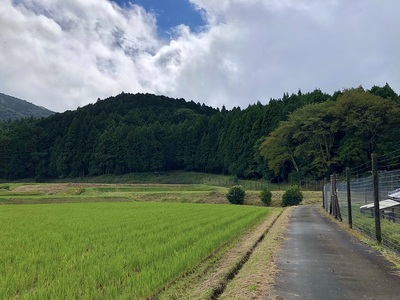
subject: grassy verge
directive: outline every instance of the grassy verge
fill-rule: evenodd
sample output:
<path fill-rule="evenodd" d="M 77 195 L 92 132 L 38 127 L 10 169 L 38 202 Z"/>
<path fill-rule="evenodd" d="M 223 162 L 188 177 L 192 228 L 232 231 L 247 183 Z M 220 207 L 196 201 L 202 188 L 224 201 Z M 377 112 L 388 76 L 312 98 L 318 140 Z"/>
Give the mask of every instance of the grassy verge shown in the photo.
<path fill-rule="evenodd" d="M 347 222 L 341 222 L 335 219 L 331 216 L 323 209 L 321 208 L 322 212 L 327 216 L 333 220 L 339 226 L 353 236 L 363 243 L 368 245 L 372 248 L 381 253 L 388 261 L 392 262 L 396 270 L 400 275 L 400 255 L 379 244 L 375 239 L 371 238 L 371 236 L 365 233 L 365 228 L 358 229 L 354 222 L 361 216 L 357 215 L 355 219 L 353 219 L 353 228 L 350 228 Z M 363 224 L 362 226 L 374 226 L 374 219 L 368 218 L 369 220 L 365 221 L 368 225 Z M 361 218 L 367 218 L 363 214 Z M 385 221 L 384 219 L 380 221 Z M 393 224 L 388 224 L 391 226 Z"/>
<path fill-rule="evenodd" d="M 283 235 L 291 213 L 292 208 L 287 208 L 266 235 L 264 239 L 255 250 L 248 261 L 243 267 L 237 276 L 233 280 L 229 282 L 226 289 L 219 299 L 238 299 L 242 300 L 249 299 L 264 299 L 271 291 L 274 283 L 277 270 L 275 262 L 275 258 L 284 239 Z"/>

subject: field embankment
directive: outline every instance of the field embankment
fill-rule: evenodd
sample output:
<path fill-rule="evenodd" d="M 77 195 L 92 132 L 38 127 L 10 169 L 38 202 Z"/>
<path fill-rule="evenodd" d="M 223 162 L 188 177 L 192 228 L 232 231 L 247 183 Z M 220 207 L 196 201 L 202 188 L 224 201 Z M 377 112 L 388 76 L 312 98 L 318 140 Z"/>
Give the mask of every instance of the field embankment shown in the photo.
<path fill-rule="evenodd" d="M 292 208 L 286 208 L 279 218 L 276 221 L 273 226 L 269 228 L 262 241 L 254 250 L 248 261 L 242 268 L 237 276 L 230 281 L 219 299 L 235 299 L 239 300 L 252 299 L 266 299 L 266 295 L 269 295 L 273 289 L 273 285 L 275 282 L 275 277 L 277 273 L 277 268 L 275 260 L 281 246 L 284 240 L 283 237 L 285 229 L 292 211 Z"/>
<path fill-rule="evenodd" d="M 29 204 L 52 203 L 95 202 L 171 202 L 221 204 L 230 204 L 225 197 L 229 189 L 225 187 L 202 184 L 116 184 L 94 183 L 11 183 L 2 185 L 6 188 L 0 188 L 0 204 Z M 261 191 L 255 190 L 246 190 L 245 204 L 250 205 L 263 206 L 259 196 Z M 304 204 L 316 203 L 321 201 L 321 193 L 312 191 L 304 191 L 305 198 Z M 272 191 L 272 207 L 280 207 L 281 200 L 284 191 Z"/>

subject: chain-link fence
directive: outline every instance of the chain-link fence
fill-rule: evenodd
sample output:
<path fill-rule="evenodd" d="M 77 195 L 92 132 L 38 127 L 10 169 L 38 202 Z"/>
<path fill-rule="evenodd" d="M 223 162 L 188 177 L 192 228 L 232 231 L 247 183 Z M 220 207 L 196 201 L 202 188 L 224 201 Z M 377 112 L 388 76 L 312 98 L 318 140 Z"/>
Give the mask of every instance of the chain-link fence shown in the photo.
<path fill-rule="evenodd" d="M 400 170 L 395 170 L 391 171 L 379 171 L 374 174 L 371 171 L 358 176 L 349 172 L 347 175 L 333 176 L 330 182 L 324 185 L 324 206 L 326 210 L 338 218 L 342 218 L 344 222 L 349 222 L 350 226 L 355 227 L 379 241 L 381 240 L 383 244 L 395 251 L 400 253 Z M 375 175 L 377 178 L 379 194 L 375 193 L 374 184 Z M 337 201 L 337 205 L 339 210 L 339 214 L 334 215 L 335 201 Z M 375 215 L 375 204 L 379 205 L 379 214 Z M 335 184 L 337 188 L 332 188 Z M 350 188 L 348 194 L 348 185 Z M 379 199 L 375 199 L 377 195 Z"/>

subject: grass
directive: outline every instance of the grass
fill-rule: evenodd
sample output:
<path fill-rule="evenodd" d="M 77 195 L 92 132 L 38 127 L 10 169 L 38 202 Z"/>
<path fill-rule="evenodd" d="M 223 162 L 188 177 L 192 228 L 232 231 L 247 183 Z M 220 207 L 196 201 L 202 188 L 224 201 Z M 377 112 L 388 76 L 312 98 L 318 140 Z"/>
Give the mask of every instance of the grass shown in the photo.
<path fill-rule="evenodd" d="M 164 286 L 197 265 L 225 243 L 248 230 L 257 223 L 266 218 L 270 211 L 268 208 L 246 206 L 208 205 L 169 203 L 72 203 L 55 205 L 3 205 L 0 211 L 0 224 L 2 231 L 0 238 L 0 299 L 16 298 L 25 299 L 62 298 L 102 299 L 109 298 L 132 299 L 143 299 L 156 293 Z"/>
<path fill-rule="evenodd" d="M 271 293 L 277 272 L 277 267 L 275 261 L 275 259 L 284 240 L 283 237 L 292 209 L 293 208 L 286 208 L 275 224 L 270 229 L 263 240 L 250 257 L 249 261 L 244 265 L 242 269 L 236 277 L 228 283 L 227 288 L 221 296 L 220 299 L 274 299 L 271 297 L 266 297 Z"/>
<path fill-rule="evenodd" d="M 390 248 L 400 253 L 400 224 L 391 222 L 385 219 L 380 219 L 381 226 L 382 240 L 384 244 L 386 244 Z M 353 221 L 353 225 L 366 233 L 372 237 L 376 236 L 375 235 L 375 222 L 374 218 L 370 217 L 367 215 L 361 213 L 356 209 L 352 209 Z"/>
<path fill-rule="evenodd" d="M 273 225 L 282 213 L 283 208 L 271 208 L 268 217 L 256 228 L 244 236 L 233 243 L 228 245 L 225 251 L 220 251 L 198 266 L 194 271 L 180 279 L 156 297 L 161 300 L 166 299 L 214 299 L 215 294 L 223 286 L 225 286 L 247 258 L 251 249 L 257 249 L 259 244 L 260 238 L 265 235 L 268 230 L 275 230 Z M 253 283 L 258 279 L 248 275 L 249 282 Z M 268 239 L 269 233 L 267 234 L 264 240 Z M 247 263 L 243 264 L 245 268 Z M 240 269 L 239 274 L 243 271 Z"/>
<path fill-rule="evenodd" d="M 174 202 L 193 202 L 226 203 L 225 198 L 226 188 L 201 185 L 144 184 L 127 185 L 115 184 L 64 183 L 30 184 L 19 184 L 11 184 L 9 190 L 0 190 L 0 203 L 36 203 L 69 202 L 117 201 L 143 201 Z"/>
<path fill-rule="evenodd" d="M 400 253 L 400 237 L 399 233 L 400 227 L 399 223 L 388 222 L 387 220 L 381 219 L 381 228 L 383 243 L 386 247 L 383 246 L 376 241 L 375 234 L 375 222 L 373 218 L 365 214 L 360 213 L 359 210 L 360 205 L 352 206 L 353 228 L 349 228 L 347 222 L 347 207 L 341 209 L 343 218 L 344 218 L 343 223 L 336 220 L 337 224 L 347 231 L 359 240 L 374 249 L 380 252 L 387 260 L 391 261 L 397 270 L 397 272 L 400 272 L 400 258 L 398 254 Z M 325 210 L 321 210 L 327 215 L 330 216 Z"/>
<path fill-rule="evenodd" d="M 169 172 L 159 172 L 137 173 L 133 173 L 121 175 L 104 175 L 93 177 L 69 178 L 54 180 L 55 183 L 67 183 L 71 182 L 80 183 L 134 184 L 200 184 L 212 186 L 229 187 L 236 185 L 242 185 L 247 190 L 261 190 L 267 186 L 272 191 L 279 191 L 287 189 L 292 184 L 284 183 L 280 183 L 278 184 L 263 180 L 242 180 L 232 176 L 196 172 L 174 171 Z M 319 189 L 315 182 L 305 183 L 304 190 L 315 190 Z"/>
<path fill-rule="evenodd" d="M 10 204 L 15 203 L 19 204 L 49 203 L 84 202 L 108 202 L 112 201 L 117 202 L 177 202 L 198 203 L 221 204 L 228 204 L 226 197 L 229 188 L 202 184 L 110 184 L 88 183 L 9 183 L 7 189 L 0 189 L 0 204 Z M 260 199 L 260 190 L 246 190 L 245 204 L 249 205 L 264 206 Z M 303 191 L 304 197 L 303 204 L 309 204 L 321 202 L 321 192 Z M 285 191 L 272 191 L 272 207 L 280 207 L 282 196 Z"/>
<path fill-rule="evenodd" d="M 351 209 L 352 212 L 353 226 L 368 235 L 372 238 L 375 238 L 375 220 L 373 216 L 369 210 L 364 213 L 360 213 L 360 206 L 365 204 L 363 203 L 353 203 Z M 380 218 L 381 227 L 382 239 L 383 244 L 390 248 L 400 254 L 400 223 L 396 222 L 396 223 L 389 221 L 386 219 Z M 342 203 L 341 212 L 344 222 L 348 223 L 348 208 L 347 204 Z"/>
<path fill-rule="evenodd" d="M 0 184 L 0 190 L 9 190 L 10 189 L 10 185 L 6 184 L 2 184 L 1 186 Z"/>

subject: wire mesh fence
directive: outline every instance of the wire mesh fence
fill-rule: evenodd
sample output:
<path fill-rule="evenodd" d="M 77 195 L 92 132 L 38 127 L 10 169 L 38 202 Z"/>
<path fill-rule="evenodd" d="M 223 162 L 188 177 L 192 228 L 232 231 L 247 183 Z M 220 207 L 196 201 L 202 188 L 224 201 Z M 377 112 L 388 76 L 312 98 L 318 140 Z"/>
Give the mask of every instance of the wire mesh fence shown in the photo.
<path fill-rule="evenodd" d="M 336 189 L 332 192 L 332 181 L 324 185 L 324 207 L 330 213 L 332 199 L 336 196 L 340 212 L 340 217 L 346 222 L 362 231 L 368 235 L 379 240 L 375 218 L 375 214 L 374 179 L 372 172 L 367 172 L 360 176 L 355 175 L 339 176 L 336 180 Z M 400 169 L 389 171 L 379 171 L 377 174 L 379 185 L 379 223 L 380 223 L 379 234 L 384 245 L 399 253 L 400 253 Z M 350 193 L 348 194 L 347 181 L 349 179 Z M 349 195 L 350 197 L 350 207 L 349 204 Z"/>

